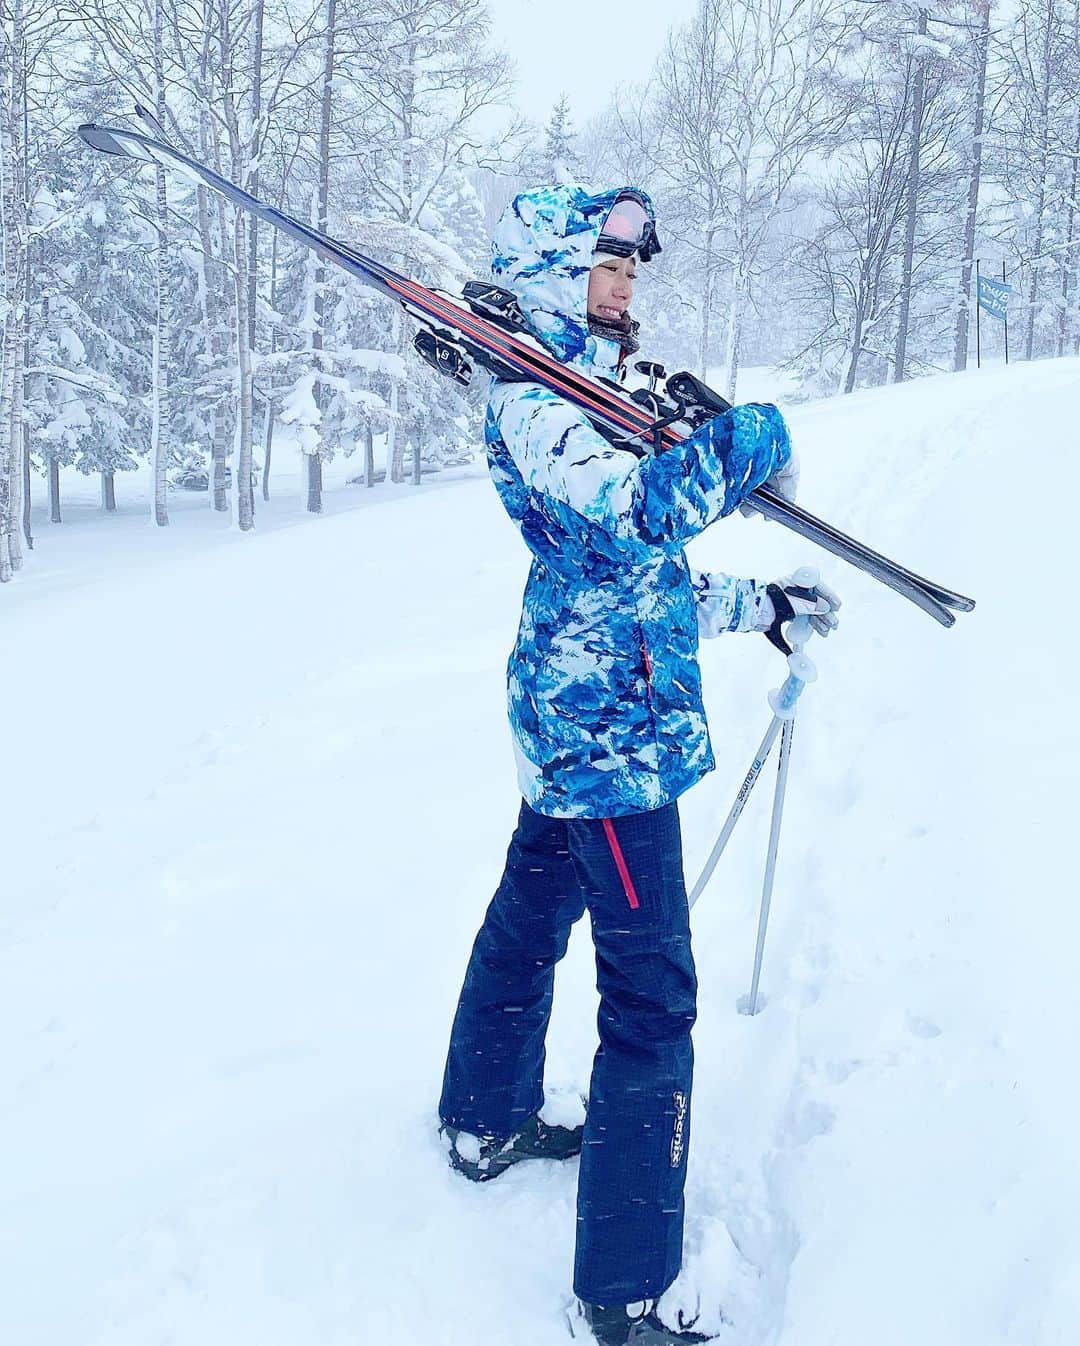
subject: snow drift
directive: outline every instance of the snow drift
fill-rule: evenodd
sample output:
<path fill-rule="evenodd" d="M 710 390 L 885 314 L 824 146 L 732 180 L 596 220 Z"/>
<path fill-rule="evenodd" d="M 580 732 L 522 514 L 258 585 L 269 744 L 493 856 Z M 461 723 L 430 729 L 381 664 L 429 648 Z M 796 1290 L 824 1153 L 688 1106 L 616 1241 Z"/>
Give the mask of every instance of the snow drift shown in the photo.
<path fill-rule="evenodd" d="M 299 1346 L 553 1346 L 561 1341 L 573 1236 L 574 1165 L 523 1167 L 480 1189 L 450 1174 L 434 1137 L 434 1110 L 450 1019 L 471 938 L 499 873 L 518 805 L 502 687 L 528 557 L 480 469 L 470 478 L 388 494 L 382 505 L 308 525 L 186 548 L 147 529 L 109 534 L 127 551 L 105 568 L 54 567 L 40 550 L 3 617 L 8 704 L 20 706 L 0 828 L 4 1180 L 0 1190 L 0 1336 L 39 1346 Z M 979 609 L 947 633 L 885 590 L 762 521 L 725 520 L 692 545 L 695 565 L 771 577 L 815 561 L 845 599 L 840 633 L 811 650 L 822 674 L 800 709 L 759 1016 L 735 1012 L 748 983 L 767 823 L 768 773 L 693 918 L 701 993 L 685 1271 L 674 1289 L 734 1346 L 1067 1346 L 1080 1316 L 1080 1175 L 1074 1158 L 1077 905 L 1071 851 L 1078 746 L 1072 687 L 1078 649 L 1071 569 L 1080 413 L 1080 360 L 944 376 L 791 409 L 806 506 L 915 569 L 976 596 Z M 702 662 L 719 770 L 683 800 L 688 879 L 696 876 L 769 717 L 765 697 L 784 669 L 764 640 L 736 635 L 703 645 Z M 548 1060 L 556 1104 L 587 1081 L 596 1012 L 587 932 L 578 930 L 559 978 Z"/>

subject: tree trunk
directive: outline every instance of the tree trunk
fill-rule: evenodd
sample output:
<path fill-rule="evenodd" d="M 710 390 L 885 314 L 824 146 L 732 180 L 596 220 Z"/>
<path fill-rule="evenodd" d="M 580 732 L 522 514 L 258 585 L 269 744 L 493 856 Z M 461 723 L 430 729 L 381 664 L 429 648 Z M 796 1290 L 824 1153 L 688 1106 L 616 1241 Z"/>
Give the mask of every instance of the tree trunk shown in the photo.
<path fill-rule="evenodd" d="M 269 501 L 270 497 L 269 486 L 269 478 L 271 463 L 275 416 L 274 404 L 268 399 L 265 404 L 265 412 L 266 418 L 264 426 L 263 447 L 262 491 L 264 501 Z"/>
<path fill-rule="evenodd" d="M 10 454 L 9 443 L 5 435 L 0 446 L 0 583 L 5 583 L 11 580 L 13 576 L 10 553 L 10 494 L 9 487 L 10 475 L 9 470 Z"/>
<path fill-rule="evenodd" d="M 1080 190 L 1080 104 L 1078 104 L 1071 165 L 1062 271 L 1062 290 L 1058 326 L 1056 354 L 1060 357 L 1065 354 L 1070 314 L 1071 286 L 1074 270 L 1080 270 L 1080 262 L 1075 255 L 1078 241 L 1076 227 L 1077 197 Z M 1080 3 L 1078 3 L 1078 27 L 1080 27 Z"/>
<path fill-rule="evenodd" d="M 24 539 L 28 550 L 32 551 L 34 547 L 34 541 L 32 527 L 32 509 L 29 429 L 24 423 L 23 430 L 23 454 L 22 458 L 23 478 L 23 517 L 22 522 Z"/>
<path fill-rule="evenodd" d="M 388 419 L 386 450 L 386 467 L 383 480 L 387 482 L 398 480 L 393 474 L 393 465 L 399 461 L 398 411 L 399 407 L 399 382 L 396 375 L 391 374 L 389 402 L 390 415 Z M 391 324 L 390 350 L 397 352 L 400 347 L 402 326 L 400 316 L 400 307 L 394 305 Z"/>
<path fill-rule="evenodd" d="M 700 314 L 699 349 L 698 359 L 700 376 L 703 381 L 707 381 L 711 342 L 711 322 L 714 275 L 714 252 L 715 230 L 711 220 L 706 226 L 704 256 L 702 271 L 702 298 Z"/>
<path fill-rule="evenodd" d="M 414 485 L 419 485 L 421 482 L 421 446 L 419 436 L 413 441 L 413 471 L 412 480 Z"/>
<path fill-rule="evenodd" d="M 369 488 L 374 486 L 374 461 L 373 436 L 370 423 L 365 423 L 364 432 L 364 474 L 365 486 Z"/>
<path fill-rule="evenodd" d="M 306 455 L 308 467 L 307 479 L 308 493 L 307 507 L 309 512 L 316 513 L 322 513 L 322 488 L 323 484 L 322 461 L 318 453 Z"/>
<path fill-rule="evenodd" d="M 250 160 L 253 165 L 246 188 L 252 195 L 259 197 L 260 171 L 259 164 L 262 142 L 262 107 L 264 0 L 253 0 L 255 8 L 251 63 L 252 121 Z M 256 351 L 256 330 L 258 251 L 258 216 L 250 216 L 246 225 L 249 231 L 247 269 L 248 341 L 251 352 Z"/>
<path fill-rule="evenodd" d="M 24 442 L 23 415 L 24 348 L 26 313 L 26 286 L 27 208 L 25 126 L 26 93 L 24 12 L 22 0 L 14 0 L 9 24 L 5 16 L 3 36 L 9 39 L 6 52 L 7 64 L 0 93 L 0 207 L 2 211 L 5 315 L 0 360 L 0 582 L 9 581 L 21 564 L 21 506 Z"/>
<path fill-rule="evenodd" d="M 1031 264 L 1025 348 L 1025 358 L 1030 361 L 1034 355 L 1034 337 L 1040 275 L 1040 264 L 1044 238 L 1046 203 L 1046 183 L 1048 168 L 1050 125 L 1050 99 L 1052 71 L 1052 38 L 1054 23 L 1054 0 L 1047 0 L 1045 15 L 1045 26 L 1040 77 L 1039 106 L 1038 186 L 1035 209 L 1035 235 Z"/>
<path fill-rule="evenodd" d="M 14 523 L 11 507 L 11 470 L 14 459 L 12 436 L 12 416 L 17 340 L 14 321 L 4 322 L 0 366 L 0 583 L 9 581 L 13 575 L 10 541 Z M 3 235 L 4 281 L 4 296 L 9 315 L 13 312 L 16 298 L 18 269 L 15 263 L 19 242 L 16 224 L 15 158 L 14 107 L 9 95 L 15 84 L 14 61 L 11 59 L 10 79 L 0 91 L 0 185 Z"/>
<path fill-rule="evenodd" d="M 235 303 L 231 306 L 226 299 L 228 280 L 224 263 L 230 236 L 227 201 L 219 194 L 214 193 L 211 202 L 212 256 L 217 259 L 216 273 L 219 277 L 218 291 L 214 307 L 217 316 L 215 324 L 215 347 L 224 361 L 232 352 Z M 222 392 L 215 403 L 213 428 L 214 508 L 224 511 L 230 508 L 228 477 L 229 455 L 235 451 L 229 440 L 230 421 L 235 422 L 237 415 Z M 217 172 L 228 176 L 229 171 L 222 159 L 220 136 L 214 134 L 210 139 L 212 165 Z M 214 9 L 207 21 L 220 25 L 218 11 Z M 233 424 L 233 442 L 237 438 Z"/>
<path fill-rule="evenodd" d="M 236 342 L 237 396 L 232 481 L 236 523 L 243 532 L 254 528 L 254 508 L 252 444 L 253 428 L 253 375 L 248 308 L 248 251 L 245 213 L 235 206 L 232 212 L 232 256 L 234 287 L 234 331 Z M 220 34 L 220 54 L 224 89 L 222 102 L 223 118 L 227 130 L 233 181 L 243 181 L 250 148 L 242 132 L 235 90 L 239 80 L 231 23 L 233 12 L 228 3 L 222 3 L 219 10 Z"/>
<path fill-rule="evenodd" d="M 400 79 L 401 133 L 401 191 L 403 224 L 414 226 L 418 209 L 416 171 L 414 151 L 417 142 L 415 132 L 417 52 L 417 33 L 421 25 L 422 10 L 416 9 L 406 18 L 405 27 L 409 35 L 404 45 Z M 394 382 L 392 393 L 392 406 L 398 417 L 404 416 L 403 435 L 395 435 L 392 458 L 388 453 L 386 478 L 400 484 L 405 478 L 404 455 L 412 435 L 420 435 L 410 411 L 407 385 Z M 405 345 L 409 335 L 400 319 L 400 310 L 395 304 L 392 351 L 399 355 L 406 354 Z"/>
<path fill-rule="evenodd" d="M 23 286 L 17 310 L 7 320 L 15 326 L 16 338 L 15 357 L 17 365 L 13 372 L 13 391 L 10 434 L 9 529 L 9 554 L 12 570 L 19 570 L 22 565 L 22 545 L 23 485 L 24 477 L 23 460 L 26 452 L 27 432 L 24 421 L 26 355 L 28 344 L 25 334 L 28 320 L 28 309 L 26 284 L 27 272 L 24 267 L 22 277 Z"/>
<path fill-rule="evenodd" d="M 19 225 L 21 245 L 16 254 L 20 290 L 17 310 L 7 318 L 15 324 L 17 365 L 13 372 L 14 379 L 10 437 L 11 451 L 9 504 L 10 518 L 9 554 L 12 567 L 16 571 L 23 565 L 21 526 L 24 514 L 24 463 L 28 450 L 29 433 L 24 414 L 27 390 L 27 370 L 30 364 L 30 307 L 32 291 L 31 252 L 28 230 L 30 212 L 28 75 L 25 43 L 23 35 L 23 2 L 16 0 L 15 11 L 15 30 L 19 36 L 18 45 L 11 52 L 13 70 L 18 70 L 18 88 L 13 90 L 12 109 L 18 108 L 18 125 L 21 131 L 20 160 Z"/>
<path fill-rule="evenodd" d="M 734 403 L 735 388 L 738 372 L 740 330 L 741 320 L 739 311 L 742 294 L 742 280 L 738 273 L 737 263 L 732 272 L 732 289 L 724 331 L 723 370 L 722 386 L 724 395 L 728 401 Z"/>
<path fill-rule="evenodd" d="M 48 454 L 48 479 L 50 514 L 51 523 L 58 524 L 62 523 L 59 469 L 57 458 L 52 454 Z"/>
<path fill-rule="evenodd" d="M 106 512 L 116 512 L 115 487 L 115 473 L 111 471 L 102 472 L 101 479 L 102 509 Z"/>
<path fill-rule="evenodd" d="M 954 354 L 954 371 L 967 369 L 971 288 L 978 203 L 980 191 L 983 130 L 985 118 L 985 95 L 990 29 L 990 0 L 976 0 L 980 23 L 975 49 L 976 57 L 975 96 L 971 158 L 968 179 L 968 188 L 964 235 L 961 285 L 957 313 Z"/>
<path fill-rule="evenodd" d="M 253 382 L 256 345 L 258 256 L 258 217 L 250 216 L 245 220 L 247 231 L 247 269 L 245 278 L 247 329 L 248 374 L 246 399 L 249 421 L 247 440 L 247 492 L 250 505 L 250 521 L 246 527 L 253 526 L 254 515 L 253 458 Z M 252 0 L 255 6 L 250 68 L 252 99 L 252 124 L 248 160 L 252 165 L 247 189 L 257 197 L 259 193 L 259 162 L 262 140 L 262 104 L 264 0 Z M 272 436 L 272 410 L 268 405 L 267 410 L 269 432 Z"/>
<path fill-rule="evenodd" d="M 162 351 L 162 328 L 165 320 L 164 311 L 164 288 L 162 283 L 160 249 L 156 282 L 156 313 L 152 344 L 152 398 L 151 457 L 153 486 L 151 504 L 151 516 L 158 526 L 168 526 L 166 469 L 167 457 L 162 430 L 164 419 L 163 397 L 165 384 Z M 162 169 L 157 169 L 158 177 L 162 176 Z"/>
<path fill-rule="evenodd" d="M 751 191 L 748 166 L 745 160 L 740 160 L 739 200 L 735 234 L 735 257 L 732 273 L 733 287 L 725 343 L 725 375 L 727 390 L 725 395 L 734 405 L 740 363 L 742 330 L 750 281 L 751 254 L 749 208 Z"/>
<path fill-rule="evenodd" d="M 264 501 L 270 501 L 270 477 L 273 439 L 275 424 L 274 375 L 272 366 L 267 373 L 268 387 L 263 389 L 266 402 L 266 424 L 264 430 L 264 450 L 262 480 L 262 493 Z M 272 230 L 270 289 L 270 308 L 276 312 L 277 298 L 278 242 L 280 231 Z M 272 324 L 270 336 L 270 355 L 275 355 L 277 348 L 278 330 L 276 321 Z"/>
<path fill-rule="evenodd" d="M 725 336 L 724 364 L 725 398 L 734 405 L 739 370 L 741 339 L 748 279 L 749 250 L 745 204 L 749 187 L 744 165 L 741 175 L 741 202 L 736 230 L 735 249 L 735 259 L 732 270 L 732 291 Z"/>
<path fill-rule="evenodd" d="M 925 52 L 921 42 L 916 55 L 915 81 L 911 125 L 911 137 L 906 198 L 906 228 L 894 373 L 894 382 L 904 381 L 906 375 L 906 351 L 910 310 L 918 200 L 920 179 L 921 144 L 925 97 Z M 925 9 L 919 8 L 918 31 L 920 38 L 926 38 L 928 15 Z"/>
<path fill-rule="evenodd" d="M 337 0 L 326 0 L 326 37 L 324 45 L 320 113 L 317 213 L 316 228 L 323 232 L 328 230 L 328 196 L 330 141 L 335 50 Z M 326 315 L 325 291 L 327 280 L 327 268 L 320 255 L 315 273 L 314 320 L 312 346 L 316 368 L 324 373 L 324 327 Z M 322 466 L 318 450 L 310 456 L 308 483 L 308 509 L 312 512 L 322 512 Z M 321 415 L 327 402 L 321 380 L 316 385 L 315 401 Z M 323 437 L 320 429 L 320 450 Z"/>
<path fill-rule="evenodd" d="M 254 528 L 253 460 L 252 453 L 253 423 L 253 375 L 247 311 L 246 241 L 245 218 L 240 210 L 236 208 L 234 223 L 234 255 L 237 347 L 237 380 L 238 402 L 237 450 L 233 467 L 233 485 L 237 506 L 237 521 L 242 532 Z"/>
<path fill-rule="evenodd" d="M 11 470 L 14 459 L 12 436 L 12 416 L 17 342 L 16 323 L 7 320 L 3 326 L 0 366 L 0 583 L 11 581 L 13 574 L 10 539 L 15 523 L 11 510 Z M 15 163 L 15 129 L 12 123 L 13 105 L 9 95 L 15 80 L 13 59 L 9 83 L 6 79 L 0 94 L 0 189 L 3 233 L 4 297 L 10 316 L 16 305 L 18 268 L 16 262 L 19 240 L 16 218 Z"/>
<path fill-rule="evenodd" d="M 153 482 L 152 516 L 158 526 L 168 526 L 166 471 L 169 459 L 169 400 L 168 373 L 170 366 L 170 353 L 168 253 L 167 249 L 168 211 L 165 170 L 159 166 L 156 170 L 155 317 L 152 359 L 152 448 Z M 163 0 L 155 0 L 153 16 L 153 74 L 155 89 L 155 116 L 163 126 L 166 118 L 162 46 Z"/>
<path fill-rule="evenodd" d="M 207 363 L 206 373 L 208 380 L 216 374 L 220 352 L 219 311 L 222 300 L 221 288 L 224 278 L 215 257 L 210 205 L 206 188 L 200 185 L 196 191 L 198 226 L 201 250 L 199 283 L 204 329 L 204 353 Z M 215 512 L 225 512 L 229 507 L 227 491 L 227 452 L 225 408 L 220 393 L 215 393 L 213 400 L 210 481 L 210 505 Z M 204 93 L 200 101 L 199 124 L 200 149 L 204 162 L 212 162 L 210 117 L 205 105 L 209 80 L 210 17 L 207 13 L 200 64 L 200 77 Z"/>
<path fill-rule="evenodd" d="M 856 387 L 857 370 L 861 354 L 869 284 L 869 277 L 867 273 L 867 263 L 865 262 L 860 268 L 858 291 L 857 290 L 853 332 L 848 366 L 843 383 L 843 394 L 851 394 Z"/>

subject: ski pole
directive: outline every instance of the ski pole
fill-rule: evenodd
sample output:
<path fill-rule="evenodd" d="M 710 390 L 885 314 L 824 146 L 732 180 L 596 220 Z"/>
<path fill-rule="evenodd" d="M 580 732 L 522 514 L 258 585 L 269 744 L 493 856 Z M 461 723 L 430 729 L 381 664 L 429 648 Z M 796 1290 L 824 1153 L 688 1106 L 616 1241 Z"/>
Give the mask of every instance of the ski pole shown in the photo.
<path fill-rule="evenodd" d="M 789 637 L 794 650 L 789 659 L 790 674 L 782 687 L 769 695 L 775 720 L 783 723 L 778 774 L 775 788 L 751 987 L 747 1007 L 749 1015 L 756 1015 L 758 993 L 765 941 L 770 912 L 781 823 L 783 814 L 797 703 L 806 682 L 815 680 L 817 675 L 814 665 L 803 652 L 802 647 L 811 632 L 809 619 L 804 617 L 792 622 Z"/>
<path fill-rule="evenodd" d="M 784 805 L 794 726 L 794 708 L 790 717 L 783 722 L 779 766 L 775 790 L 765 873 L 762 895 L 751 987 L 747 1005 L 747 1014 L 756 1015 L 758 993 L 765 941 L 770 911 L 780 830 Z"/>
<path fill-rule="evenodd" d="M 740 788 L 711 853 L 688 898 L 690 909 L 695 905 L 722 855 L 750 794 L 771 751 L 782 724 L 780 719 L 774 716 Z"/>
<path fill-rule="evenodd" d="M 726 847 L 738 820 L 785 721 L 793 716 L 795 705 L 806 683 L 814 681 L 817 675 L 813 664 L 801 649 L 812 632 L 808 617 L 801 617 L 790 623 L 789 642 L 793 647 L 793 653 L 788 657 L 789 675 L 782 687 L 770 693 L 769 699 L 774 715 L 740 788 L 711 853 L 690 894 L 688 902 L 691 909 L 701 895 Z M 795 582 L 811 589 L 818 582 L 818 571 L 806 566 L 795 573 Z"/>

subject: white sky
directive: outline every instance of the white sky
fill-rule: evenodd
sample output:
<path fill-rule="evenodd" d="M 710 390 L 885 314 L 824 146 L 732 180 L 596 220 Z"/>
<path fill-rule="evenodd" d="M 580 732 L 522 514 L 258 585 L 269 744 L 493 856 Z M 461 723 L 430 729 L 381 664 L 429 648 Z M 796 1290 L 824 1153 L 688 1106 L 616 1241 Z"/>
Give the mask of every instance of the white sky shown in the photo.
<path fill-rule="evenodd" d="M 614 86 L 639 80 L 648 74 L 669 27 L 684 20 L 695 8 L 695 0 L 582 0 L 489 0 L 494 44 L 507 50 L 516 64 L 518 80 L 517 103 L 523 113 L 544 125 L 554 104 L 565 91 L 570 104 L 574 126 L 579 128 L 605 105 Z"/>

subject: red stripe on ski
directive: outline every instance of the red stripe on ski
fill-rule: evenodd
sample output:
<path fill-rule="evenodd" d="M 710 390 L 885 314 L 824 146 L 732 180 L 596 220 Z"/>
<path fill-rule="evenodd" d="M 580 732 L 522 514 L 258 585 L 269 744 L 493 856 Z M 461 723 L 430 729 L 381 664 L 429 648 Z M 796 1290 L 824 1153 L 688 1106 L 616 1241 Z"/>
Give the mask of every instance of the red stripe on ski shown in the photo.
<path fill-rule="evenodd" d="M 640 905 L 629 870 L 615 831 L 612 819 L 606 818 L 602 820 L 606 836 L 622 882 L 625 894 L 631 909 L 638 909 Z"/>

